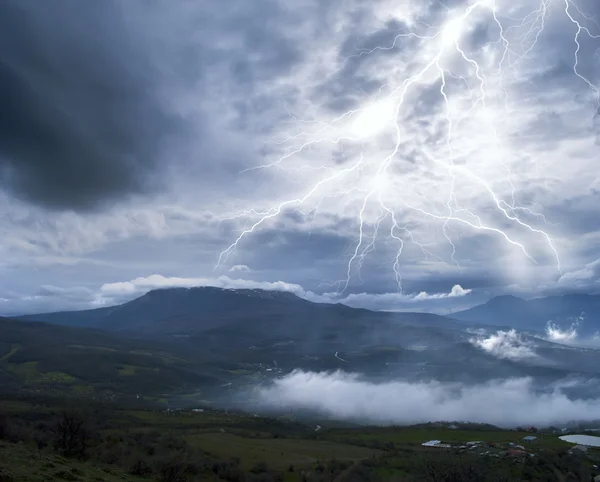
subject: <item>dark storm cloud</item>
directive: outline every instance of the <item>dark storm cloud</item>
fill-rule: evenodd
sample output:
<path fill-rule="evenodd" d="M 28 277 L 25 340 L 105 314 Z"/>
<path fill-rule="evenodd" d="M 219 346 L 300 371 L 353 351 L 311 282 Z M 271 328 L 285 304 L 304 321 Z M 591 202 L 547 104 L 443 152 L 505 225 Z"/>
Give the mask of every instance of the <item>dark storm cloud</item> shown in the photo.
<path fill-rule="evenodd" d="M 112 1 L 82 2 L 63 0 L 51 2 L 4 0 L 0 5 L 0 145 L 0 184 L 19 198 L 50 208 L 84 210 L 156 187 L 155 180 L 162 143 L 172 132 L 175 121 L 167 115 L 157 99 L 157 72 L 153 71 L 143 50 L 136 43 L 135 29 L 127 25 L 118 7 Z"/>

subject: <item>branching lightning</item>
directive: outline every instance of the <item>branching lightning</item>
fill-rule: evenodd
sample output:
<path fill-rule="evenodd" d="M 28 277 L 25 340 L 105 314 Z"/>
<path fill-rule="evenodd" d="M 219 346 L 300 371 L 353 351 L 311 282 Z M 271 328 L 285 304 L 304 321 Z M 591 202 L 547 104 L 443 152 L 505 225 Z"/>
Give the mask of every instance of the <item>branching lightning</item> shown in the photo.
<path fill-rule="evenodd" d="M 518 191 L 513 182 L 514 172 L 507 158 L 515 153 L 505 147 L 507 140 L 506 128 L 499 119 L 511 116 L 511 90 L 505 79 L 524 79 L 521 71 L 540 42 L 550 14 L 558 12 L 573 26 L 573 74 L 592 91 L 600 109 L 600 89 L 579 69 L 582 38 L 600 40 L 600 26 L 571 0 L 541 0 L 531 11 L 514 18 L 514 2 L 505 1 L 506 13 L 501 7 L 502 0 L 475 0 L 459 9 L 449 10 L 437 27 L 421 23 L 412 31 L 399 33 L 390 45 L 379 45 L 369 50 L 360 50 L 355 57 L 362 59 L 390 53 L 404 42 L 413 42 L 417 45 L 414 57 L 382 84 L 375 97 L 319 126 L 291 135 L 273 143 L 286 151 L 272 160 L 242 172 L 276 169 L 299 174 L 310 172 L 321 177 L 309 181 L 302 194 L 276 203 L 264 209 L 253 208 L 219 219 L 223 220 L 246 219 L 247 225 L 219 256 L 217 267 L 248 237 L 288 210 L 300 210 L 310 206 L 309 212 L 317 212 L 323 203 L 332 199 L 342 200 L 349 212 L 355 212 L 357 228 L 356 240 L 350 251 L 344 279 L 337 283 L 342 292 L 348 288 L 355 270 L 360 278 L 364 262 L 380 241 L 397 244 L 390 264 L 399 289 L 402 285 L 402 256 L 407 245 L 416 246 L 426 258 L 445 259 L 460 268 L 459 251 L 452 229 L 461 228 L 489 235 L 518 250 L 534 264 L 541 254 L 552 259 L 557 272 L 561 272 L 561 260 L 545 216 L 531 206 L 518 203 Z M 437 88 L 440 120 L 420 127 L 408 120 L 424 94 L 433 88 Z M 361 152 L 359 159 L 346 164 L 332 165 L 302 160 L 313 150 L 324 146 Z M 414 216 L 428 223 L 438 223 L 449 250 L 443 257 L 437 254 L 420 238 Z M 474 29 L 483 23 L 494 32 L 495 40 L 487 43 L 484 50 L 473 52 L 468 40 Z M 478 157 L 491 158 L 494 163 L 494 172 L 489 176 L 476 167 L 478 163 L 464 161 Z M 468 136 L 481 135 L 482 141 L 470 147 Z M 447 194 L 442 202 L 429 197 L 445 190 Z M 501 172 L 507 189 L 499 189 L 497 179 Z M 414 179 L 425 179 L 428 192 Z M 285 105 L 290 117 L 299 121 Z M 472 133 L 474 125 L 482 131 Z M 300 165 L 287 163 L 295 159 Z M 486 202 L 486 210 L 478 207 Z"/>

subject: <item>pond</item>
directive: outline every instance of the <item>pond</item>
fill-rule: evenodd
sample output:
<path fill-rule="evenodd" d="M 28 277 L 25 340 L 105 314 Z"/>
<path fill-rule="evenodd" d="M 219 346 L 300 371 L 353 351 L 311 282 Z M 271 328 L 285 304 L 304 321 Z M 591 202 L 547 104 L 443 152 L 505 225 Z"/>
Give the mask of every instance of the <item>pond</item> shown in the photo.
<path fill-rule="evenodd" d="M 593 436 L 587 435 L 568 435 L 559 437 L 562 440 L 570 443 L 594 447 L 600 447 L 600 437 Z"/>

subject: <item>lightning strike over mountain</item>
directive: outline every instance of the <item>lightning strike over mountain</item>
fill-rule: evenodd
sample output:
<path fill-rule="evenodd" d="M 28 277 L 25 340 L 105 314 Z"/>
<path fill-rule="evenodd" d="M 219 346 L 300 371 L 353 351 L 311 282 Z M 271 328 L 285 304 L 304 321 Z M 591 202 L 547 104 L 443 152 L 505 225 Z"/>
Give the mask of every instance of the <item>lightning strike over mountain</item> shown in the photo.
<path fill-rule="evenodd" d="M 288 212 L 297 211 L 302 216 L 324 214 L 325 219 L 353 219 L 356 226 L 355 241 L 346 254 L 345 277 L 335 285 L 342 292 L 349 287 L 356 274 L 358 281 L 368 257 L 380 249 L 378 256 L 385 256 L 398 289 L 402 289 L 403 257 L 410 246 L 425 260 L 443 261 L 460 270 L 462 237 L 483 235 L 490 257 L 496 252 L 520 253 L 522 262 L 552 266 L 556 276 L 561 274 L 561 257 L 553 237 L 554 224 L 547 222 L 542 203 L 521 197 L 519 187 L 526 184 L 544 190 L 552 180 L 544 176 L 546 160 L 530 153 L 515 140 L 527 139 L 527 127 L 533 115 L 517 94 L 531 88 L 531 79 L 540 75 L 535 55 L 549 22 L 563 22 L 572 29 L 572 75 L 593 96 L 596 106 L 590 109 L 590 120 L 600 107 L 600 88 L 579 68 L 584 43 L 600 41 L 600 25 L 573 0 L 541 0 L 534 4 L 507 0 L 478 0 L 461 7 L 440 7 L 433 24 L 418 18 L 411 22 L 401 22 L 392 42 L 359 49 L 342 59 L 337 68 L 322 80 L 316 68 L 313 82 L 332 82 L 343 69 L 377 68 L 377 88 L 347 96 L 352 107 L 337 114 L 326 102 L 313 102 L 308 106 L 286 101 L 285 108 L 291 120 L 278 127 L 283 134 L 268 145 L 266 162 L 239 174 L 261 176 L 273 171 L 287 175 L 297 194 L 278 193 L 264 206 L 255 206 L 219 219 L 244 219 L 245 226 L 229 246 L 219 254 L 217 268 L 247 238 Z"/>

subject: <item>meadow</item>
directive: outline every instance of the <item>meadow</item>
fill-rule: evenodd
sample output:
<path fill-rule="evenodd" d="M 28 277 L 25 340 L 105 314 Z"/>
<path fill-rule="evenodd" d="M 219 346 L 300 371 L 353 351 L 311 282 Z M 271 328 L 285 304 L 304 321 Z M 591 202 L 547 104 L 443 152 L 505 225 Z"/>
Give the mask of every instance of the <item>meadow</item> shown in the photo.
<path fill-rule="evenodd" d="M 408 427 L 358 427 L 323 421 L 313 422 L 207 409 L 201 411 L 173 410 L 122 406 L 114 403 L 91 401 L 84 408 L 80 402 L 41 396 L 37 397 L 5 397 L 0 403 L 0 481 L 85 480 L 124 481 L 157 480 L 165 482 L 219 480 L 234 482 L 408 481 L 512 481 L 528 480 L 589 481 L 600 458 L 597 451 L 584 456 L 568 453 L 572 445 L 562 442 L 554 433 L 537 433 L 537 441 L 526 446 L 525 457 L 509 456 L 504 445 L 520 443 L 529 432 L 499 429 L 487 425 L 465 424 L 453 429 L 444 424 L 430 424 Z M 435 438 L 453 446 L 448 449 L 422 447 L 421 443 Z M 460 449 L 469 441 L 484 441 L 477 450 Z M 78 426 L 79 432 L 68 435 L 74 443 L 66 443 L 65 431 Z"/>

